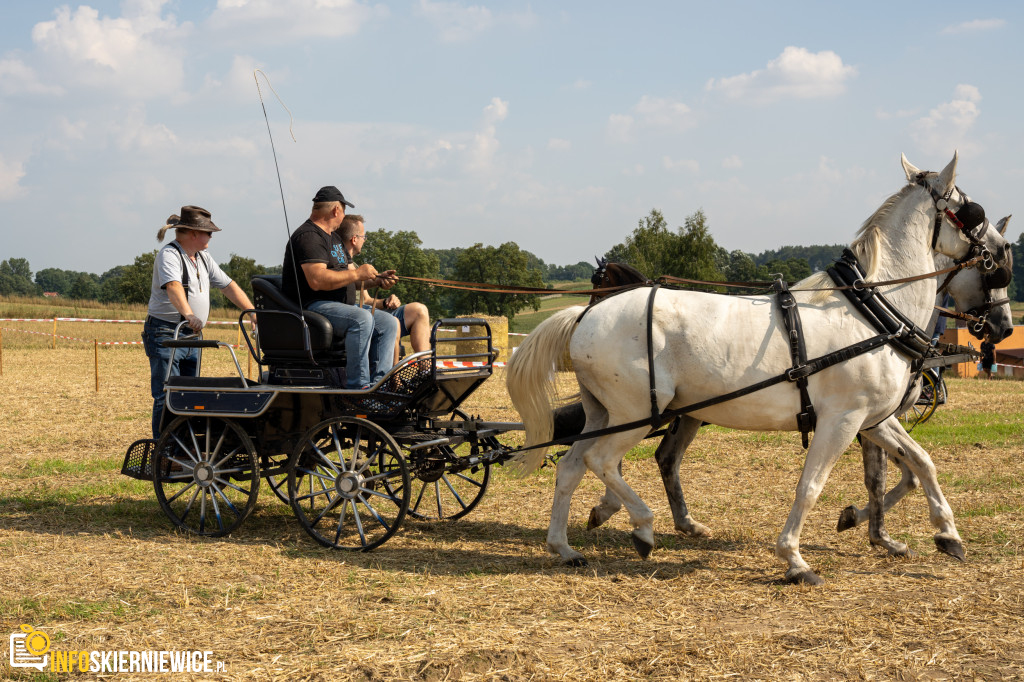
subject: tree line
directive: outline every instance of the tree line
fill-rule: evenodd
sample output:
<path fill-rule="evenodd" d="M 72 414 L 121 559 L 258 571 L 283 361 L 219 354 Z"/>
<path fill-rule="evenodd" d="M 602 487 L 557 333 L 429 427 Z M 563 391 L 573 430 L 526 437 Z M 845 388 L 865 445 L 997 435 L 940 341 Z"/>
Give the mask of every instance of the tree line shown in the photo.
<path fill-rule="evenodd" d="M 710 281 L 767 281 L 779 274 L 790 283 L 823 269 L 840 254 L 845 245 L 786 246 L 756 254 L 722 248 L 714 240 L 703 210 L 686 217 L 682 225 L 672 230 L 661 211 L 655 209 L 639 220 L 635 229 L 603 256 L 610 261 L 629 263 L 651 278 L 663 275 Z M 466 248 L 437 249 L 425 248 L 415 231 L 370 231 L 359 261 L 372 263 L 378 270 L 395 269 L 401 276 L 486 283 L 506 288 L 553 287 L 556 282 L 589 280 L 596 267 L 584 261 L 569 265 L 551 265 L 510 241 L 495 247 L 478 243 Z M 100 275 L 48 267 L 33 274 L 27 258 L 11 258 L 0 261 L 0 295 L 37 295 L 52 291 L 65 298 L 115 303 L 146 303 L 149 297 L 156 250 L 138 255 L 133 263 L 114 267 Z M 438 317 L 480 313 L 510 317 L 527 308 L 539 309 L 539 295 L 485 293 L 437 287 L 405 278 L 391 291 L 404 301 L 422 301 Z M 281 265 L 259 265 L 252 259 L 234 253 L 220 267 L 252 297 L 250 278 L 258 274 L 280 274 Z M 1014 280 L 1009 289 L 1010 300 L 1024 301 L 1024 288 L 1016 285 L 1024 275 L 1024 233 L 1014 244 Z M 211 293 L 213 306 L 229 306 L 217 290 Z"/>

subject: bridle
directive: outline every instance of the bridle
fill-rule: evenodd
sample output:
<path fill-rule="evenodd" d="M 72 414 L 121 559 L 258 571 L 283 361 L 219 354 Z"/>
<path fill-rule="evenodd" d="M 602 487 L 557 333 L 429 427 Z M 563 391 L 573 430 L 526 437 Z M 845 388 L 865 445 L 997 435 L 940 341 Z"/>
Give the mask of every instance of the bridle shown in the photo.
<path fill-rule="evenodd" d="M 1012 252 L 1008 244 L 1004 246 L 1004 256 L 998 262 L 983 241 L 991 225 L 985 215 L 984 208 L 972 200 L 954 184 L 943 196 L 927 182 L 928 173 L 921 172 L 916 176 L 915 183 L 928 191 L 935 205 L 936 213 L 932 237 L 932 249 L 935 250 L 943 220 L 949 220 L 971 244 L 967 253 L 960 259 L 953 259 L 956 266 L 980 255 L 980 259 L 974 267 L 981 273 L 985 302 L 964 312 L 968 315 L 977 319 L 968 326 L 975 335 L 983 334 L 987 322 L 987 318 L 992 309 L 1009 302 L 1008 298 L 993 300 L 992 290 L 1007 288 L 1012 278 Z M 951 210 L 950 199 L 955 188 L 961 200 L 961 205 L 955 213 Z M 939 287 L 937 294 L 944 294 L 956 272 L 950 272 Z"/>

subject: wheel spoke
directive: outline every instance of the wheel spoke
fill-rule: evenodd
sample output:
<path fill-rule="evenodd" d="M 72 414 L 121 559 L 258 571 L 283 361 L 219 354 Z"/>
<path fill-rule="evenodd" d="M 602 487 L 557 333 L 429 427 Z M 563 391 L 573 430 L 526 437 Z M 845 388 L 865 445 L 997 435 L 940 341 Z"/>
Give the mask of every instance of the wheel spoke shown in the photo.
<path fill-rule="evenodd" d="M 442 479 L 456 500 L 462 508 L 462 509 L 466 509 L 468 505 L 464 502 L 460 496 L 451 483 L 446 475 L 442 475 Z"/>
<path fill-rule="evenodd" d="M 167 500 L 168 503 L 172 502 L 184 493 L 197 484 L 193 481 L 179 491 L 172 497 Z M 194 492 L 191 500 L 189 502 L 189 508 L 191 505 L 193 499 L 194 501 L 195 494 Z M 187 507 L 182 517 L 186 516 L 189 510 Z"/>

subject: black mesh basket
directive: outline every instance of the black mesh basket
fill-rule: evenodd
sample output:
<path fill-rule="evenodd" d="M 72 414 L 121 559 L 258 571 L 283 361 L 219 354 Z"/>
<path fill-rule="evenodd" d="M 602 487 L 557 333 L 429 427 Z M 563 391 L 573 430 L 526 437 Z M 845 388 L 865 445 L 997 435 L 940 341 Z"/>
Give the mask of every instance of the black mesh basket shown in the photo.
<path fill-rule="evenodd" d="M 141 480 L 151 481 L 153 477 L 152 470 L 152 461 L 156 440 L 152 439 L 141 439 L 131 444 L 127 450 L 121 472 L 124 475 Z"/>

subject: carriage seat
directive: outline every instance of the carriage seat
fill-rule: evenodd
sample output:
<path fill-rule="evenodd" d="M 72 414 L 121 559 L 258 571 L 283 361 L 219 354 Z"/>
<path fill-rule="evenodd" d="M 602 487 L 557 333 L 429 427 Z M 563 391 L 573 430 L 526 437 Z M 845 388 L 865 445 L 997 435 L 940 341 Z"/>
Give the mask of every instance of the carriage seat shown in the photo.
<path fill-rule="evenodd" d="M 313 311 L 303 310 L 283 291 L 280 275 L 258 275 L 251 279 L 254 294 L 260 349 L 267 364 L 293 364 L 309 359 L 300 314 L 304 318 L 309 331 L 309 340 L 313 357 L 317 362 L 338 366 L 343 365 L 345 360 L 344 338 L 335 336 L 332 324 L 327 318 Z"/>

